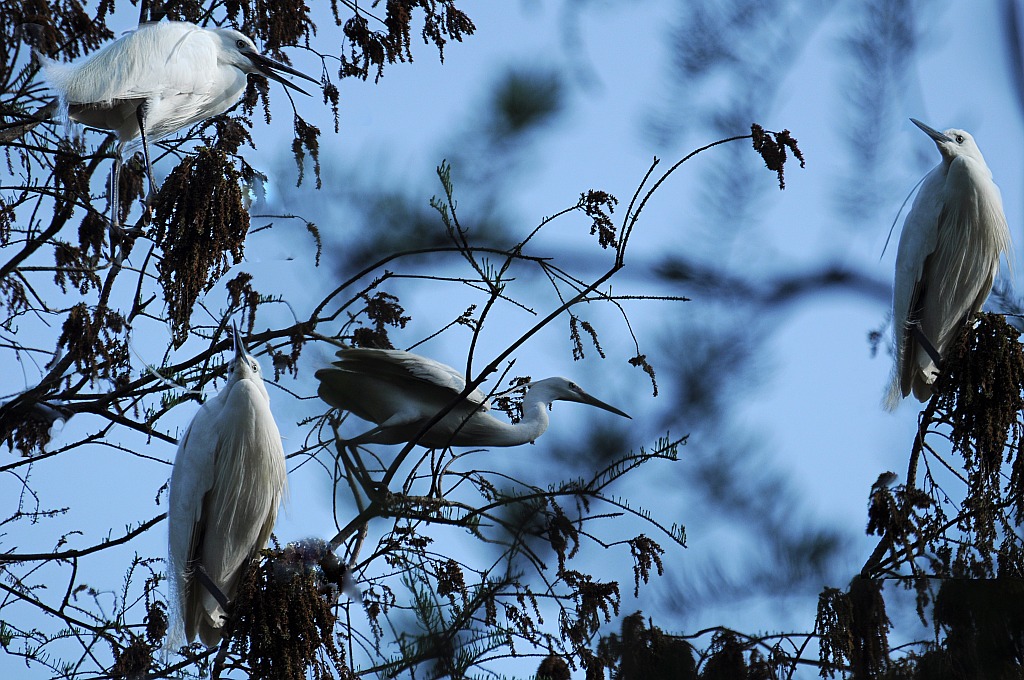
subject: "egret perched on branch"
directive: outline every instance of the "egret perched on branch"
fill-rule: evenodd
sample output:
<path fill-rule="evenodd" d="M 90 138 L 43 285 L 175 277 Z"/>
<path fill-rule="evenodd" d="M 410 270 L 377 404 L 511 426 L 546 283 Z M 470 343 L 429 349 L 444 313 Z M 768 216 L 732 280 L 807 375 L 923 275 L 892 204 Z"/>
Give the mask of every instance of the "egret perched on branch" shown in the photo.
<path fill-rule="evenodd" d="M 1000 254 L 1009 254 L 1011 243 L 999 190 L 973 137 L 963 130 L 953 129 L 940 132 L 916 120 L 910 120 L 934 140 L 942 157 L 941 161 L 925 178 L 903 226 L 896 262 L 893 308 L 895 360 L 886 406 L 891 410 L 912 391 L 918 400 L 925 401 L 931 396 L 933 382 L 938 374 L 942 355 L 968 318 L 981 309 L 990 292 L 999 267 Z"/>
<path fill-rule="evenodd" d="M 252 40 L 235 30 L 226 28 L 206 29 L 187 22 L 165 21 L 142 25 L 94 53 L 72 63 L 60 63 L 41 55 L 43 77 L 57 93 L 60 102 L 71 118 L 86 125 L 115 132 L 119 141 L 112 180 L 111 199 L 116 218 L 116 188 L 123 150 L 133 140 L 140 138 L 151 188 L 155 187 L 147 144 L 202 120 L 222 113 L 235 104 L 245 90 L 248 74 L 258 73 L 306 94 L 304 90 L 280 75 L 280 71 L 314 82 L 318 81 L 288 66 L 261 55 Z"/>
<path fill-rule="evenodd" d="M 170 581 L 188 642 L 193 641 L 197 633 L 204 644 L 211 646 L 219 642 L 225 612 L 217 597 L 222 593 L 229 601 L 234 595 L 239 580 L 256 554 L 268 541 L 286 485 L 286 469 L 281 438 L 269 406 L 269 397 L 261 377 L 259 364 L 247 352 L 236 327 L 232 327 L 235 355 L 230 365 L 227 383 L 219 393 L 203 404 L 180 441 L 173 468 L 169 496 L 169 557 Z M 216 593 L 203 583 L 202 569 L 220 592 Z"/>
<path fill-rule="evenodd" d="M 330 405 L 350 412 L 362 419 L 376 423 L 375 427 L 345 442 L 348 444 L 394 444 L 408 442 L 437 414 L 454 400 L 466 387 L 465 377 L 453 368 L 422 356 L 399 350 L 349 348 L 338 351 L 333 367 L 317 370 L 316 375 L 320 382 L 318 395 Z M 450 446 L 514 446 L 535 441 L 548 427 L 548 407 L 553 401 L 562 400 L 588 404 L 627 418 L 627 414 L 591 396 L 566 378 L 554 377 L 530 383 L 523 401 L 523 418 L 518 424 L 511 424 L 497 419 L 488 413 L 490 403 L 481 391 L 475 389 L 416 442 L 428 448 L 442 448 Z"/>

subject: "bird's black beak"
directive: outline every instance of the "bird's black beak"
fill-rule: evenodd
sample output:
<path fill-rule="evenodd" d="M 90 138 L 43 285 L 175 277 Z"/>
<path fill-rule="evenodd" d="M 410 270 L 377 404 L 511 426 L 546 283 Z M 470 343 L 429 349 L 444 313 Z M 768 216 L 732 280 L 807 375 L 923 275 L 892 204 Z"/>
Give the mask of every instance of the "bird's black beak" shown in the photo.
<path fill-rule="evenodd" d="M 233 345 L 235 353 L 235 361 L 243 361 L 248 352 L 236 323 L 232 320 L 232 331 Z"/>
<path fill-rule="evenodd" d="M 624 412 L 606 403 L 601 401 L 586 393 L 581 393 L 580 398 L 581 402 L 607 411 L 631 420 L 631 416 Z"/>
<path fill-rule="evenodd" d="M 319 81 L 287 65 L 276 61 L 254 51 L 244 50 L 243 53 L 263 75 L 297 91 L 310 96 L 307 92 L 289 80 L 280 75 L 277 71 L 281 71 L 304 79 L 319 85 Z"/>
<path fill-rule="evenodd" d="M 913 123 L 932 138 L 936 142 L 951 142 L 955 141 L 948 136 L 913 118 L 909 118 Z"/>

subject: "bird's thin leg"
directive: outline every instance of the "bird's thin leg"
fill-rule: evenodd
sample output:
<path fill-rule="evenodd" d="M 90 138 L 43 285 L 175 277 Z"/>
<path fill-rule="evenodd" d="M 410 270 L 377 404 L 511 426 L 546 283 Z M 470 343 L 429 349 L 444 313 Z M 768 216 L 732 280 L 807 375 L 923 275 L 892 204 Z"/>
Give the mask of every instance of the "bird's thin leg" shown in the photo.
<path fill-rule="evenodd" d="M 215 584 L 202 564 L 196 564 L 194 573 L 199 581 L 221 606 L 225 611 L 229 611 L 230 605 L 228 599 L 216 584 Z"/>
<path fill-rule="evenodd" d="M 341 445 L 348 446 L 353 446 L 364 443 L 370 442 L 372 437 L 384 430 L 383 425 L 378 425 L 356 436 L 346 439 L 340 439 L 338 440 Z"/>
<path fill-rule="evenodd" d="M 111 172 L 109 193 L 110 201 L 110 229 L 111 261 L 119 265 L 127 252 L 131 249 L 130 245 L 124 244 L 126 237 L 142 235 L 140 229 L 126 229 L 120 223 L 120 176 L 123 164 L 123 154 L 124 144 L 120 143 L 117 147 L 113 167 Z"/>
<path fill-rule="evenodd" d="M 119 143 L 111 171 L 108 194 L 110 206 L 109 215 L 110 258 L 112 262 L 119 264 L 123 258 L 120 252 L 120 248 L 124 238 L 124 229 L 120 226 L 119 215 L 120 210 L 119 199 L 119 181 L 122 159 L 122 146 Z"/>
<path fill-rule="evenodd" d="M 153 176 L 148 143 L 146 132 L 146 118 L 148 106 L 148 102 L 144 101 L 136 110 L 136 114 L 139 126 L 147 174 L 150 186 L 150 192 L 146 200 L 147 206 L 152 196 L 157 190 L 157 185 Z"/>
<path fill-rule="evenodd" d="M 934 346 L 921 329 L 919 324 L 915 322 L 911 327 L 911 331 L 918 343 L 924 350 L 936 365 L 941 369 L 942 357 L 938 350 Z"/>
<path fill-rule="evenodd" d="M 109 192 L 108 192 L 110 203 L 110 224 L 112 229 L 120 231 L 119 216 L 119 180 L 122 162 L 122 146 L 119 143 L 111 172 Z"/>

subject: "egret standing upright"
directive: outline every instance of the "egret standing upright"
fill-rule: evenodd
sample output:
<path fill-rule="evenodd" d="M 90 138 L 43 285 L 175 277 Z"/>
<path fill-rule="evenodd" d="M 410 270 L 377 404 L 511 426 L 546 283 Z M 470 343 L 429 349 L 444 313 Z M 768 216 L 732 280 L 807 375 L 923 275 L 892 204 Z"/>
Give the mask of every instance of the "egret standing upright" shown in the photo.
<path fill-rule="evenodd" d="M 169 564 L 172 598 L 189 643 L 198 635 L 204 644 L 211 647 L 220 641 L 225 612 L 217 597 L 221 592 L 229 601 L 233 597 L 240 577 L 270 536 L 287 481 L 281 437 L 269 407 L 269 398 L 256 360 L 248 354 L 236 327 L 232 327 L 235 354 L 224 389 L 203 404 L 179 443 L 171 478 L 169 497 Z M 214 593 L 203 581 L 206 576 L 220 593 Z"/>
<path fill-rule="evenodd" d="M 1012 245 L 999 190 L 973 137 L 963 130 L 953 129 L 940 132 L 916 120 L 910 120 L 934 140 L 942 157 L 941 162 L 925 177 L 902 230 L 896 262 L 893 307 L 893 325 L 895 361 L 885 407 L 892 411 L 911 391 L 919 401 L 930 398 L 943 353 L 970 316 L 980 311 L 990 292 L 999 267 L 1000 254 L 1008 254 Z"/>
<path fill-rule="evenodd" d="M 347 348 L 339 351 L 332 367 L 318 370 L 315 376 L 320 380 L 319 395 L 329 405 L 349 411 L 362 419 L 376 423 L 376 427 L 344 442 L 348 444 L 378 443 L 393 444 L 410 442 L 424 426 L 462 392 L 467 384 L 463 375 L 447 365 L 406 351 L 362 348 Z M 506 423 L 488 414 L 489 402 L 482 392 L 475 389 L 416 442 L 426 447 L 471 446 L 507 447 L 532 442 L 546 431 L 549 422 L 547 410 L 553 401 L 560 400 L 583 403 L 629 418 L 627 414 L 591 396 L 566 378 L 554 377 L 530 383 L 523 401 L 523 419 L 517 424 Z"/>
<path fill-rule="evenodd" d="M 306 94 L 303 90 L 276 72 L 281 71 L 318 83 L 315 79 L 260 54 L 251 39 L 235 30 L 226 28 L 206 29 L 187 22 L 165 21 L 144 25 L 74 63 L 60 63 L 40 55 L 44 79 L 57 91 L 60 103 L 69 117 L 86 125 L 115 132 L 119 141 L 112 179 L 111 200 L 116 224 L 117 182 L 124 149 L 133 140 L 140 138 L 151 190 L 154 186 L 148 143 L 225 111 L 235 104 L 245 89 L 248 74 L 259 73 Z"/>

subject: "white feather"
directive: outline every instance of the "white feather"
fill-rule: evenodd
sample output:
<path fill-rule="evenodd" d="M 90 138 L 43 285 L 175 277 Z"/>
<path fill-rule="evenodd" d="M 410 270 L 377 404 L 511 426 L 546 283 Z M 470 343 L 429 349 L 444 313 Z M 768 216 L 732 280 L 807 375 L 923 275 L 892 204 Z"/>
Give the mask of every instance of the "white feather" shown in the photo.
<path fill-rule="evenodd" d="M 61 63 L 45 58 L 42 70 L 44 78 L 58 94 L 62 106 L 69 108 L 69 117 L 87 125 L 115 131 L 122 144 L 140 135 L 135 111 L 143 102 L 147 103 L 147 136 L 153 141 L 207 118 L 224 112 L 238 100 L 245 88 L 247 74 L 256 70 L 234 45 L 235 40 L 252 41 L 232 29 L 207 30 L 186 22 L 162 22 L 143 25 L 92 54 L 72 63 Z"/>

